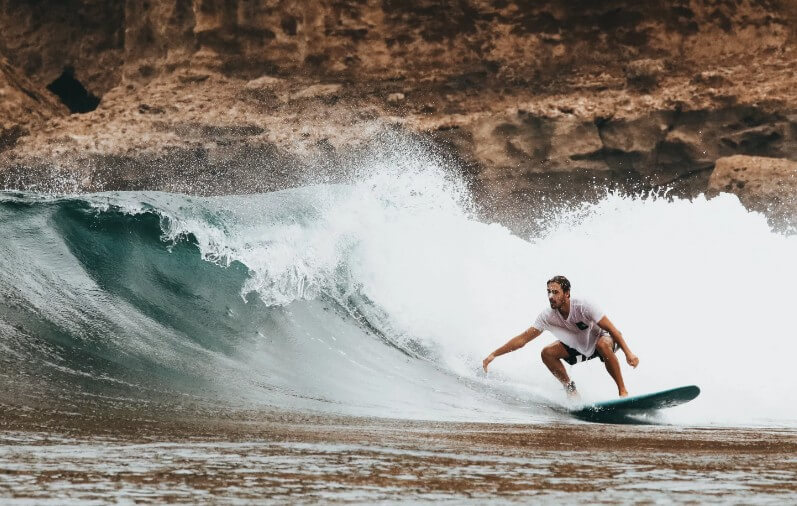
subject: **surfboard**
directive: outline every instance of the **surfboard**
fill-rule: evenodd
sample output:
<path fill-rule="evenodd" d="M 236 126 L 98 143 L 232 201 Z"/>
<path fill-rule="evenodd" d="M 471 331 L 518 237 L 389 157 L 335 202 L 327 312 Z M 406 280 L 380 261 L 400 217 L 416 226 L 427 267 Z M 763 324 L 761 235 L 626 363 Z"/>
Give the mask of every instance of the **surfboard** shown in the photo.
<path fill-rule="evenodd" d="M 700 389 L 695 384 L 662 391 L 610 400 L 591 404 L 570 410 L 571 414 L 577 418 L 588 421 L 607 423 L 640 423 L 639 420 L 633 419 L 633 415 L 647 414 L 658 410 L 675 406 L 691 401 L 699 395 Z"/>

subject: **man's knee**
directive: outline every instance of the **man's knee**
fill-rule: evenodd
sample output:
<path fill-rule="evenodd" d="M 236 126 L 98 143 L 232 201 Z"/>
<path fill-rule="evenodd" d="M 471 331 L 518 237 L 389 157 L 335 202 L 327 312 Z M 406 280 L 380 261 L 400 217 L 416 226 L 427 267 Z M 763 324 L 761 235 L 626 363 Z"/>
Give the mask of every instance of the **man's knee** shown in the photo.
<path fill-rule="evenodd" d="M 604 335 L 599 338 L 599 339 L 596 345 L 596 348 L 600 355 L 604 357 L 614 353 L 614 341 L 610 336 Z"/>
<path fill-rule="evenodd" d="M 561 358 L 561 353 L 560 346 L 558 343 L 554 343 L 544 347 L 541 351 L 541 357 L 544 362 L 549 362 L 557 360 Z"/>

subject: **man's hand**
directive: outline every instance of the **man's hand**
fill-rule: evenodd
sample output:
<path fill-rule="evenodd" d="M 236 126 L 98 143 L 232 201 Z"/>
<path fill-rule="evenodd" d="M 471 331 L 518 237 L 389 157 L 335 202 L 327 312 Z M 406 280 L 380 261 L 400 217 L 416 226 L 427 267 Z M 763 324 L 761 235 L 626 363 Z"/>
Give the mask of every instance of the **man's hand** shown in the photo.
<path fill-rule="evenodd" d="M 497 349 L 486 358 L 483 361 L 483 368 L 486 374 L 489 365 L 496 357 L 516 350 L 524 346 L 533 339 L 541 334 L 542 331 L 532 327 L 531 327 L 521 334 L 511 339 L 505 344 Z"/>
<path fill-rule="evenodd" d="M 488 365 L 494 360 L 495 356 L 495 355 L 491 353 L 488 357 L 483 360 L 483 368 L 485 372 L 486 373 L 488 369 Z"/>
<path fill-rule="evenodd" d="M 634 354 L 632 352 L 628 352 L 627 354 L 626 352 L 626 359 L 628 364 L 634 368 L 636 368 L 639 362 L 639 358 Z"/>

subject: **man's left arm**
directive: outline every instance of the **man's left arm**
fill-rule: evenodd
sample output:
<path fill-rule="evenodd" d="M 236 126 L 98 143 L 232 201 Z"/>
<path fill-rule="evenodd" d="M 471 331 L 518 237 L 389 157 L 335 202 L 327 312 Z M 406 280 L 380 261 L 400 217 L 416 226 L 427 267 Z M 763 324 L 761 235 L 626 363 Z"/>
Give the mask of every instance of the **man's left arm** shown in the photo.
<path fill-rule="evenodd" d="M 603 316 L 600 321 L 597 322 L 598 326 L 609 333 L 614 340 L 620 347 L 623 351 L 626 357 L 627 363 L 634 368 L 639 364 L 639 358 L 630 350 L 621 333 L 607 317 Z"/>

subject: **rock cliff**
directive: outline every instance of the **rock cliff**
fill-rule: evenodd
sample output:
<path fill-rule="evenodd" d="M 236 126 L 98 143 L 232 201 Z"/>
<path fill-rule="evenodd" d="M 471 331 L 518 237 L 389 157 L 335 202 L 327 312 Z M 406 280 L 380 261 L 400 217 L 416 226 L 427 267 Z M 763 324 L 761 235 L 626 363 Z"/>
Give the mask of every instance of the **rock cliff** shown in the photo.
<path fill-rule="evenodd" d="M 0 0 L 0 184 L 6 187 L 68 191 L 147 188 L 208 194 L 263 191 L 306 181 L 308 172 L 334 174 L 387 131 L 403 131 L 454 157 L 492 217 L 511 223 L 542 197 L 557 203 L 594 194 L 609 186 L 635 191 L 666 189 L 687 197 L 705 191 L 717 158 L 740 154 L 797 160 L 797 5 L 788 0 L 563 1 L 447 0 L 327 0 L 312 2 L 285 0 L 192 0 L 20 2 Z"/>

